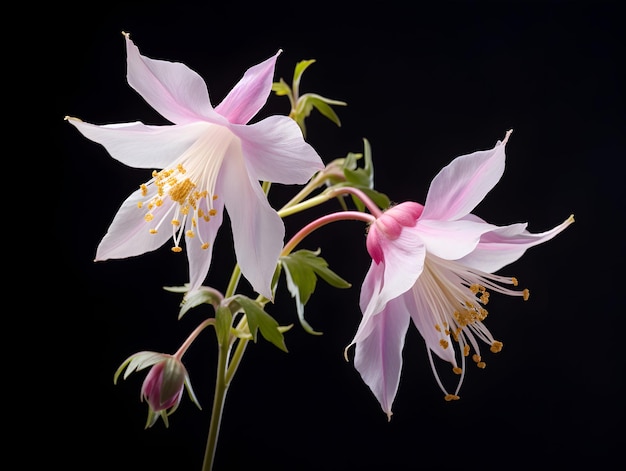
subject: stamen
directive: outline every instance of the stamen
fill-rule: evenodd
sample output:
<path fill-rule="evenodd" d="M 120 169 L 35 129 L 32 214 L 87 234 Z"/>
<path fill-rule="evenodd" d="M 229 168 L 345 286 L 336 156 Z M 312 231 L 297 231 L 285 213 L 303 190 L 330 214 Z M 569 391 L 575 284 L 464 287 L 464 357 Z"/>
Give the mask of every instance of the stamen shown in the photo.
<path fill-rule="evenodd" d="M 219 198 L 215 191 L 223 160 L 228 152 L 236 154 L 241 148 L 237 137 L 227 127 L 207 124 L 205 131 L 198 140 L 181 155 L 176 163 L 161 170 L 153 170 L 151 180 L 141 185 L 139 193 L 145 200 L 137 202 L 137 208 L 146 211 L 143 218 L 148 222 L 158 218 L 148 231 L 154 235 L 163 222 L 170 222 L 172 226 L 172 236 L 174 243 L 173 251 L 178 252 L 183 251 L 179 244 L 184 234 L 188 240 L 195 239 L 202 249 L 209 249 L 210 242 L 203 240 L 201 224 L 209 222 L 211 218 L 218 215 L 218 211 L 213 202 Z M 160 213 L 155 210 L 161 207 L 165 208 Z"/>

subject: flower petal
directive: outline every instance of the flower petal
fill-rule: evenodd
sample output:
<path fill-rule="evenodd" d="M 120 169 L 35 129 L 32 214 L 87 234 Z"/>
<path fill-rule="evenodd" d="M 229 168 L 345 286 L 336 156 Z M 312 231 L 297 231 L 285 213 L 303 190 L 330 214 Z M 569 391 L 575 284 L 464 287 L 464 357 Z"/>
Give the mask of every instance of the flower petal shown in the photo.
<path fill-rule="evenodd" d="M 264 61 L 248 69 L 240 80 L 219 105 L 215 109 L 216 112 L 225 117 L 230 123 L 237 124 L 246 124 L 250 119 L 256 115 L 266 102 L 271 91 L 276 60 L 278 56 L 282 51 L 280 49 L 275 55 Z"/>
<path fill-rule="evenodd" d="M 498 141 L 493 149 L 485 151 L 480 151 L 458 157 L 440 171 L 431 182 L 424 207 L 422 218 L 438 220 L 456 220 L 470 213 L 484 198 L 500 179 L 504 171 L 505 165 L 505 146 L 511 131 L 509 131 L 502 142 Z"/>
<path fill-rule="evenodd" d="M 75 118 L 66 118 L 73 125 L 87 138 L 102 145 L 112 157 L 128 166 L 139 168 L 161 169 L 169 165 L 194 143 L 205 130 L 208 124 L 201 122 L 185 125 L 151 126 L 138 122 L 103 125 L 94 125 Z"/>
<path fill-rule="evenodd" d="M 223 196 L 225 205 L 231 222 L 235 252 L 243 274 L 257 292 L 269 299 L 273 299 L 271 288 L 271 282 L 278 262 L 278 258 L 283 246 L 283 240 L 285 231 L 283 221 L 269 204 L 266 197 L 257 181 L 251 181 L 246 169 L 243 157 L 239 151 L 227 156 L 224 160 L 218 184 L 218 194 Z"/>
<path fill-rule="evenodd" d="M 250 174 L 260 181 L 269 181 L 284 184 L 305 184 L 315 172 L 325 168 L 322 160 L 315 150 L 304 140 L 301 130 L 294 120 L 285 116 L 271 116 L 255 124 L 244 126 L 232 126 L 231 130 L 242 140 L 242 148 Z"/>
<path fill-rule="evenodd" d="M 488 273 L 492 273 L 513 262 L 520 258 L 525 252 L 529 248 L 550 240 L 575 221 L 571 216 L 561 224 L 548 231 L 534 234 L 526 231 L 527 223 L 520 223 L 497 228 L 482 235 L 474 251 L 458 260 L 459 263 Z"/>
<path fill-rule="evenodd" d="M 152 107 L 164 117 L 175 124 L 184 124 L 209 118 L 223 123 L 223 119 L 213 110 L 206 85 L 201 76 L 182 63 L 151 59 L 140 54 L 139 50 L 130 39 L 128 34 L 125 34 L 127 53 L 127 81 L 146 101 Z"/>
<path fill-rule="evenodd" d="M 410 289 L 422 272 L 426 248 L 418 232 L 412 228 L 404 227 L 395 239 L 391 240 L 383 235 L 379 236 L 377 240 L 380 244 L 384 259 L 380 264 L 384 266 L 383 278 L 379 291 L 372 296 L 368 305 L 363 310 L 364 315 L 373 315 L 381 311 L 389 300 L 395 298 Z M 370 228 L 369 238 L 378 231 L 377 220 Z M 380 272 L 376 271 L 377 276 L 380 276 Z"/>
<path fill-rule="evenodd" d="M 192 238 L 186 237 L 186 246 L 189 265 L 189 272 L 190 276 L 189 287 L 186 297 L 195 290 L 200 287 L 206 278 L 211 264 L 214 243 L 217 233 L 223 222 L 223 200 L 219 199 L 213 202 L 213 209 L 217 210 L 208 223 L 202 223 L 198 224 L 197 229 L 198 234 Z M 210 212 L 205 198 L 199 199 L 199 207 L 206 215 Z M 203 241 L 209 244 L 207 249 L 202 248 Z"/>
<path fill-rule="evenodd" d="M 370 335 L 356 343 L 354 363 L 362 378 L 372 391 L 380 403 L 383 410 L 390 420 L 392 413 L 392 405 L 398 389 L 402 366 L 402 353 L 407 330 L 410 321 L 410 317 L 401 296 L 389 302 L 383 311 L 371 319 L 373 326 Z"/>
<path fill-rule="evenodd" d="M 403 295 L 404 300 L 407 311 L 409 312 L 414 324 L 423 338 L 427 347 L 444 360 L 456 365 L 454 351 L 450 335 L 445 333 L 442 325 L 437 325 L 437 321 L 443 317 L 438 313 L 433 311 L 434 306 L 441 305 L 430 295 L 438 293 L 432 293 L 427 285 L 423 283 L 428 280 L 423 279 L 417 282 L 412 289 Z M 442 341 L 448 345 L 446 349 L 442 347 Z"/>
<path fill-rule="evenodd" d="M 441 258 L 449 260 L 455 260 L 464 256 L 473 251 L 479 242 L 481 235 L 497 227 L 484 222 L 471 221 L 466 219 L 455 221 L 441 221 L 420 219 L 415 227 L 409 230 L 417 231 L 421 239 L 424 243 L 427 251 Z"/>
<path fill-rule="evenodd" d="M 166 240 L 172 237 L 172 233 L 166 230 L 160 231 L 155 234 L 149 232 L 151 225 L 145 221 L 143 212 L 138 209 L 138 202 L 145 200 L 146 196 L 142 195 L 141 190 L 135 190 L 123 203 L 114 218 L 107 232 L 98 246 L 95 259 L 97 261 L 130 257 L 152 251 L 162 246 Z M 173 203 L 168 198 L 162 206 L 155 208 L 152 212 L 157 220 L 163 217 L 170 210 Z"/>
<path fill-rule="evenodd" d="M 363 317 L 352 341 L 349 346 L 350 346 L 370 335 L 373 324 L 369 322 L 369 318 L 373 315 L 373 309 L 368 309 L 369 304 L 375 304 L 375 298 L 378 294 L 381 288 L 384 275 L 385 266 L 381 263 L 379 264 L 372 262 L 363 282 L 360 293 L 360 306 Z"/>

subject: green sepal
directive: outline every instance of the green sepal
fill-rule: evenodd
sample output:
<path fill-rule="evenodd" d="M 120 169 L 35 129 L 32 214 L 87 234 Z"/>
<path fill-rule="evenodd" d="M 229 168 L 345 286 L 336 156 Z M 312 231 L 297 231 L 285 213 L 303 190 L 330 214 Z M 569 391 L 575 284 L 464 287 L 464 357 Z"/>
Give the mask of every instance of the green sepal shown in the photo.
<path fill-rule="evenodd" d="M 306 60 L 299 61 L 296 65 L 294 70 L 293 81 L 293 88 L 298 91 L 301 77 L 306 69 L 315 62 L 315 59 L 310 59 Z"/>
<path fill-rule="evenodd" d="M 309 334 L 320 335 L 323 333 L 314 330 L 304 317 L 304 307 L 310 298 L 315 289 L 318 276 L 332 286 L 339 288 L 348 288 L 352 285 L 342 278 L 329 268 L 325 259 L 319 257 L 321 250 L 313 251 L 303 249 L 285 256 L 281 257 L 280 261 L 285 271 L 287 287 L 293 298 L 295 299 L 298 317 L 302 326 Z"/>
<path fill-rule="evenodd" d="M 231 330 L 233 314 L 228 306 L 220 305 L 216 310 L 216 319 L 215 326 L 218 343 L 221 346 L 225 345 L 229 340 Z"/>
<path fill-rule="evenodd" d="M 301 128 L 305 136 L 306 134 L 305 121 L 310 115 L 314 108 L 318 110 L 322 115 L 329 119 L 338 126 L 341 126 L 340 119 L 333 109 L 328 105 L 338 105 L 345 106 L 346 102 L 326 98 L 314 93 L 307 93 L 298 97 L 295 108 L 294 118 Z"/>
<path fill-rule="evenodd" d="M 284 337 L 282 332 L 286 329 L 280 327 L 277 321 L 265 311 L 259 303 L 243 295 L 236 295 L 232 298 L 243 310 L 246 316 L 248 325 L 253 341 L 257 342 L 257 334 L 259 330 L 264 338 L 282 350 L 288 352 L 284 341 Z"/>
<path fill-rule="evenodd" d="M 347 186 L 356 188 L 362 191 L 381 209 L 387 209 L 391 203 L 389 198 L 384 194 L 374 190 L 374 175 L 373 162 L 370 144 L 368 140 L 364 138 L 364 150 L 363 154 L 358 153 L 348 153 L 346 157 L 341 161 L 344 179 L 340 180 L 336 178 L 330 179 L 331 187 L 338 187 Z M 364 211 L 365 206 L 361 200 L 355 196 L 351 194 L 353 202 L 359 211 Z M 363 167 L 358 167 L 358 160 L 364 158 L 364 163 Z M 338 198 L 344 210 L 347 208 L 342 198 Z"/>
<path fill-rule="evenodd" d="M 290 96 L 291 94 L 291 89 L 287 83 L 281 78 L 278 82 L 273 82 L 271 90 L 278 96 Z"/>

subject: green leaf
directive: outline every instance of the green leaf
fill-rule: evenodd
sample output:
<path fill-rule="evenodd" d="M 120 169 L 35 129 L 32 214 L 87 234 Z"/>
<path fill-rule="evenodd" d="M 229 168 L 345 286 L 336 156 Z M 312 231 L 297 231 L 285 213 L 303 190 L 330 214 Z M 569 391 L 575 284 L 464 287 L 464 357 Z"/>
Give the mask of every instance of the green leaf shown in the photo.
<path fill-rule="evenodd" d="M 364 154 L 349 153 L 346 157 L 343 162 L 342 168 L 345 180 L 340 182 L 336 178 L 331 182 L 335 187 L 348 186 L 359 189 L 365 193 L 373 200 L 375 204 L 382 209 L 388 208 L 391 204 L 389 198 L 384 194 L 374 190 L 374 175 L 371 149 L 367 139 L 363 139 L 364 143 Z M 361 211 L 366 208 L 360 199 L 352 194 L 352 199 L 356 207 Z M 357 167 L 357 160 L 364 157 L 364 167 Z M 345 203 L 340 198 L 340 202 L 345 209 Z"/>
<path fill-rule="evenodd" d="M 301 324 L 308 333 L 316 335 L 321 335 L 321 333 L 314 330 L 304 318 L 304 307 L 310 298 L 315 289 L 318 276 L 332 286 L 339 288 L 349 288 L 351 284 L 329 269 L 327 263 L 323 258 L 319 257 L 320 250 L 317 251 L 299 250 L 281 258 L 281 263 L 285 270 L 287 285 L 289 291 L 296 302 L 297 313 Z"/>
<path fill-rule="evenodd" d="M 250 331 L 254 342 L 257 342 L 257 334 L 259 330 L 264 338 L 285 352 L 287 351 L 282 330 L 277 321 L 267 313 L 259 303 L 243 295 L 237 295 L 233 298 L 241 307 L 245 313 Z"/>
<path fill-rule="evenodd" d="M 293 87 L 296 91 L 299 87 L 299 84 L 303 73 L 307 68 L 315 62 L 315 59 L 311 59 L 309 60 L 303 60 L 297 63 L 294 71 L 293 82 Z"/>
<path fill-rule="evenodd" d="M 277 96 L 281 96 L 290 95 L 291 93 L 291 89 L 287 83 L 281 78 L 279 82 L 274 82 L 272 85 L 272 91 L 274 91 Z"/>

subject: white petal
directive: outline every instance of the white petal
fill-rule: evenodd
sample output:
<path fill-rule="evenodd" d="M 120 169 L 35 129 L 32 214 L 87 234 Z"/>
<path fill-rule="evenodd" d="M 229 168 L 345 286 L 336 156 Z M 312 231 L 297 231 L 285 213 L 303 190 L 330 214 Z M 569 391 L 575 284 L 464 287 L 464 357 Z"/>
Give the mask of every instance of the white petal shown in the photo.
<path fill-rule="evenodd" d="M 498 142 L 492 150 L 480 151 L 458 157 L 440 171 L 431 183 L 424 207 L 422 218 L 438 220 L 456 220 L 470 213 L 484 198 L 500 179 L 504 171 L 505 165 L 505 145 L 510 131 L 502 142 Z"/>
<path fill-rule="evenodd" d="M 258 181 L 251 181 L 246 169 L 242 155 L 235 152 L 225 158 L 218 184 L 218 194 L 224 198 L 224 203 L 229 216 L 232 228 L 235 251 L 242 273 L 252 286 L 254 290 L 269 299 L 273 298 L 271 291 L 271 283 L 283 245 L 285 231 L 283 221 L 269 204 Z"/>
<path fill-rule="evenodd" d="M 151 235 L 149 231 L 153 224 L 144 220 L 145 211 L 138 209 L 138 202 L 147 199 L 141 194 L 141 190 L 137 190 L 126 199 L 115 216 L 106 234 L 98 246 L 95 260 L 100 261 L 108 259 L 124 258 L 139 255 L 156 249 L 162 246 L 172 235 L 171 231 L 163 230 Z M 171 207 L 172 203 L 168 198 L 161 207 L 155 208 L 152 212 L 158 221 Z"/>
<path fill-rule="evenodd" d="M 195 72 L 182 63 L 151 59 L 140 54 L 138 49 L 126 34 L 127 58 L 127 81 L 146 101 L 151 106 L 164 117 L 175 124 L 183 124 L 210 119 L 225 123 L 213 109 L 211 105 L 207 88 L 203 79 Z"/>
<path fill-rule="evenodd" d="M 255 179 L 284 184 L 305 184 L 315 172 L 323 169 L 324 165 L 319 155 L 304 139 L 300 129 L 293 119 L 283 116 L 272 116 L 255 124 L 244 126 L 232 126 L 231 130 L 242 140 L 242 148 L 250 173 Z"/>
<path fill-rule="evenodd" d="M 383 410 L 390 419 L 392 412 L 392 407 L 399 385 L 402 367 L 402 353 L 407 330 L 410 320 L 409 314 L 401 297 L 389 302 L 383 311 L 372 319 L 373 327 L 368 337 L 356 343 L 354 363 L 362 378 L 372 391 L 380 403 Z"/>
<path fill-rule="evenodd" d="M 211 263 L 214 243 L 217 233 L 223 222 L 223 201 L 219 199 L 213 202 L 213 207 L 217 213 L 207 222 L 199 221 L 195 231 L 196 235 L 192 238 L 186 237 L 186 246 L 189 265 L 190 280 L 189 293 L 200 287 L 206 279 Z M 199 207 L 207 214 L 209 209 L 204 198 L 199 200 Z M 208 248 L 204 249 L 200 246 L 205 242 L 209 244 Z"/>
<path fill-rule="evenodd" d="M 448 260 L 454 260 L 462 257 L 473 251 L 479 242 L 481 235 L 491 230 L 496 227 L 486 223 L 472 221 L 465 219 L 457 221 L 441 221 L 420 219 L 413 230 L 417 231 L 420 237 L 424 242 L 427 252 L 431 253 L 441 258 Z"/>
<path fill-rule="evenodd" d="M 126 165 L 137 168 L 161 169 L 169 165 L 190 147 L 206 130 L 208 123 L 197 123 L 181 126 L 149 126 L 139 122 L 104 125 L 94 125 L 75 118 L 68 118 L 69 122 L 73 125 L 87 138 L 104 146 L 111 156 Z"/>
<path fill-rule="evenodd" d="M 567 220 L 550 230 L 545 232 L 533 234 L 526 230 L 527 223 L 520 223 L 497 228 L 482 235 L 480 241 L 472 252 L 458 260 L 459 263 L 488 273 L 492 273 L 519 259 L 525 252 L 529 248 L 547 241 L 553 238 L 575 221 L 571 215 Z"/>

